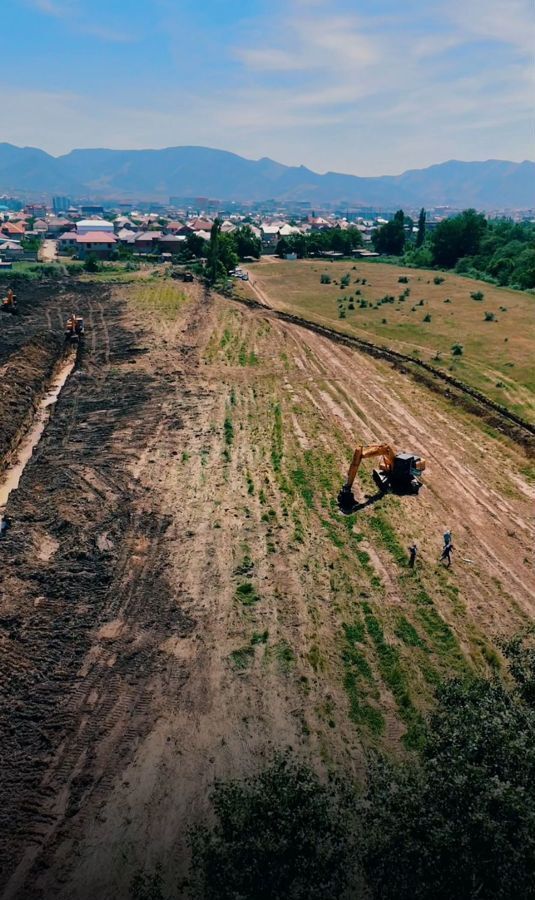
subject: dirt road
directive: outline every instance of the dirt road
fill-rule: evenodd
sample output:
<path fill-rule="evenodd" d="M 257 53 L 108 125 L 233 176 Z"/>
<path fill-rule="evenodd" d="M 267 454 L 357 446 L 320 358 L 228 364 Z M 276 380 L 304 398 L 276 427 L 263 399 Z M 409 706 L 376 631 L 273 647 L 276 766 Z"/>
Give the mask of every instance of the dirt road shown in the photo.
<path fill-rule="evenodd" d="M 415 735 L 439 675 L 501 667 L 496 641 L 533 617 L 533 579 L 529 563 L 534 535 L 530 514 L 533 497 L 525 458 L 519 448 L 484 433 L 480 424 L 380 362 L 272 317 L 268 311 L 250 311 L 218 298 L 205 298 L 197 285 L 176 288 L 175 304 L 155 286 L 114 287 L 112 294 L 88 285 L 75 301 L 87 322 L 86 346 L 9 510 L 15 524 L 1 545 L 0 662 L 5 689 L 0 702 L 0 728 L 4 757 L 1 789 L 2 898 L 127 899 L 133 872 L 163 863 L 169 895 L 182 896 L 176 885 L 187 866 L 187 828 L 206 812 L 212 779 L 254 770 L 273 749 L 291 745 L 322 770 L 336 768 L 359 775 L 365 746 L 383 745 L 400 754 Z M 368 468 L 359 478 L 360 512 L 346 519 L 338 514 L 335 501 L 354 442 L 380 440 L 420 453 L 428 462 L 426 485 L 418 498 L 376 497 Z M 74 300 L 39 298 L 32 320 L 54 328 Z M 457 555 L 449 572 L 436 565 L 445 526 L 452 527 Z M 414 538 L 420 546 L 420 567 L 412 574 L 405 565 L 406 548 Z"/>

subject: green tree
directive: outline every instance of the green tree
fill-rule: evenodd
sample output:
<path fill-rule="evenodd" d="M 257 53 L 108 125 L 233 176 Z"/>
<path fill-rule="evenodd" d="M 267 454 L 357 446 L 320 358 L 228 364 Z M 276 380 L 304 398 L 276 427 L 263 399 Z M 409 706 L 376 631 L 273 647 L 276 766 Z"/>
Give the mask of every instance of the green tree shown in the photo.
<path fill-rule="evenodd" d="M 240 259 L 243 259 L 248 256 L 256 258 L 260 258 L 262 246 L 261 241 L 254 233 L 249 225 L 244 225 L 232 233 L 235 245 L 235 249 Z"/>
<path fill-rule="evenodd" d="M 219 263 L 219 245 L 221 233 L 221 227 L 222 223 L 220 219 L 216 218 L 213 223 L 210 234 L 210 239 L 207 251 L 207 270 L 208 278 L 211 284 L 215 283 L 221 275 L 221 271 Z"/>
<path fill-rule="evenodd" d="M 199 235 L 192 233 L 187 236 L 186 243 L 186 248 L 189 255 L 194 258 L 199 258 L 205 256 L 207 252 L 207 242 Z"/>
<path fill-rule="evenodd" d="M 424 242 L 426 233 L 426 212 L 424 208 L 421 208 L 419 215 L 418 222 L 418 230 L 416 240 L 416 247 L 418 248 L 422 246 Z"/>
<path fill-rule="evenodd" d="M 403 251 L 405 243 L 405 232 L 404 228 L 405 218 L 403 211 L 399 210 L 395 215 L 393 220 L 385 224 L 374 233 L 372 239 L 377 252 L 389 255 L 400 255 Z"/>
<path fill-rule="evenodd" d="M 483 214 L 479 214 L 473 209 L 465 210 L 461 215 L 446 219 L 439 223 L 432 236 L 432 245 L 433 261 L 435 265 L 448 268 L 454 267 L 459 259 L 476 255 L 479 250 L 482 237 L 487 227 L 487 223 Z"/>
<path fill-rule="evenodd" d="M 277 756 L 271 765 L 256 777 L 216 784 L 212 797 L 215 820 L 214 828 L 198 827 L 192 834 L 191 878 L 194 896 L 207 900 L 310 900 L 342 897 L 345 885 L 353 873 L 353 845 L 355 830 L 352 805 L 337 782 L 325 786 L 309 768 L 285 756 Z"/>
<path fill-rule="evenodd" d="M 99 271 L 99 263 L 97 258 L 94 253 L 90 253 L 85 260 L 84 264 L 84 268 L 86 272 L 94 273 Z"/>
<path fill-rule="evenodd" d="M 437 708 L 428 721 L 427 738 L 420 760 L 400 765 L 379 758 L 369 771 L 369 788 L 364 804 L 364 864 L 368 881 L 376 900 L 451 900 L 452 896 L 469 900 L 508 900 L 533 896 L 535 872 L 535 712 L 516 692 L 509 692 L 501 682 L 481 680 L 464 683 L 453 681 L 439 690 Z"/>
<path fill-rule="evenodd" d="M 239 259 L 236 250 L 236 245 L 233 233 L 221 233 L 219 236 L 219 245 L 218 249 L 219 255 L 219 261 L 224 270 L 224 274 L 226 275 L 238 265 Z"/>

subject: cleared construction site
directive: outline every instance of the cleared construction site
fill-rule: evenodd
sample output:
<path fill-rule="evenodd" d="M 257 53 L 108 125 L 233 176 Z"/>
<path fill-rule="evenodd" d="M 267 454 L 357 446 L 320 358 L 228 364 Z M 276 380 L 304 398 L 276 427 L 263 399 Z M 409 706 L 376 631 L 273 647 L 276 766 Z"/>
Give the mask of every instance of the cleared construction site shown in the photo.
<path fill-rule="evenodd" d="M 337 771 L 359 779 L 370 747 L 400 758 L 412 752 L 439 679 L 471 673 L 498 674 L 505 668 L 500 642 L 533 622 L 534 428 L 522 417 L 395 352 L 388 355 L 323 325 L 280 311 L 250 295 L 232 299 L 208 292 L 201 283 L 139 277 L 123 284 L 68 280 L 20 285 L 0 315 L 0 631 L 2 776 L 0 782 L 0 897 L 4 900 L 128 900 L 134 872 L 166 862 L 166 878 L 180 880 L 188 870 L 187 830 L 206 816 L 213 782 L 257 771 L 277 748 L 291 748 L 320 772 Z M 445 530 L 452 531 L 455 550 L 449 569 L 440 560 Z M 410 568 L 410 547 L 419 548 Z"/>

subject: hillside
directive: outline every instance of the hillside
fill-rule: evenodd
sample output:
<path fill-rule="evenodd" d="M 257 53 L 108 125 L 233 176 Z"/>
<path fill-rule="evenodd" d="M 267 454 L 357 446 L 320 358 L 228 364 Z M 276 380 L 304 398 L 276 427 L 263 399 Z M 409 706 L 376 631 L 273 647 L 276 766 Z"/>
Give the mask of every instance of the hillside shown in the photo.
<path fill-rule="evenodd" d="M 448 205 L 459 208 L 530 208 L 535 206 L 535 163 L 527 161 L 519 163 L 496 160 L 477 162 L 450 161 L 418 170 L 409 170 L 398 176 L 360 177 L 331 172 L 321 175 L 303 166 L 293 167 L 283 165 L 268 158 L 249 160 L 230 152 L 201 147 L 178 147 L 155 150 L 78 149 L 59 157 L 54 157 L 36 148 L 21 148 L 3 142 L 0 146 L 0 192 L 32 192 L 67 193 L 75 196 L 155 198 L 208 196 L 213 198 L 262 201 L 266 199 L 348 203 L 383 207 Z"/>

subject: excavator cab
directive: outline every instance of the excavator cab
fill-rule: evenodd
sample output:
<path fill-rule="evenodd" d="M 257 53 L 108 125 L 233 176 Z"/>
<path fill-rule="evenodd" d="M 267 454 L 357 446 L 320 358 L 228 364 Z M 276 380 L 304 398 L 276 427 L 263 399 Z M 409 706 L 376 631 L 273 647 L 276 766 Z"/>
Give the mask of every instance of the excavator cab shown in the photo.
<path fill-rule="evenodd" d="M 83 318 L 72 313 L 66 323 L 65 330 L 65 341 L 72 343 L 78 343 L 84 335 L 85 331 L 84 322 Z"/>
<path fill-rule="evenodd" d="M 17 314 L 17 298 L 15 294 L 12 289 L 9 289 L 6 296 L 2 300 L 1 308 L 3 312 L 14 314 Z"/>
<path fill-rule="evenodd" d="M 407 453 L 396 453 L 393 458 L 391 469 L 388 471 L 374 469 L 372 474 L 375 483 L 382 492 L 386 492 L 390 489 L 396 493 L 418 493 L 421 483 L 419 476 L 425 466 L 425 462 L 422 468 L 422 460 L 417 456 Z"/>
<path fill-rule="evenodd" d="M 417 494 L 422 484 L 420 476 L 425 469 L 425 461 L 415 454 L 397 452 L 389 445 L 383 445 L 359 446 L 355 449 L 347 478 L 338 496 L 338 504 L 341 512 L 348 516 L 359 507 L 352 491 L 353 484 L 362 460 L 366 458 L 380 456 L 381 460 L 379 467 L 373 470 L 373 479 L 382 494 L 388 491 L 403 494 Z"/>

